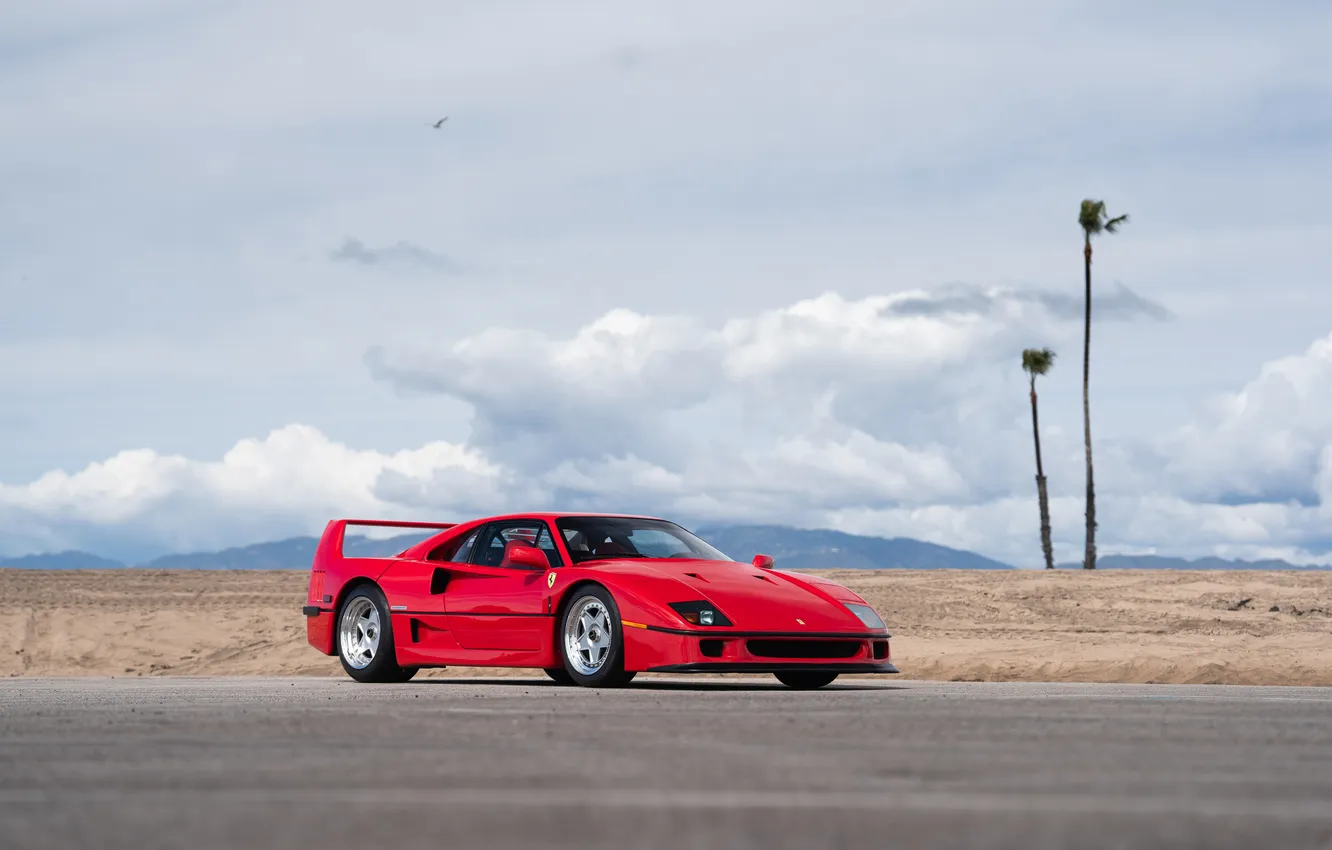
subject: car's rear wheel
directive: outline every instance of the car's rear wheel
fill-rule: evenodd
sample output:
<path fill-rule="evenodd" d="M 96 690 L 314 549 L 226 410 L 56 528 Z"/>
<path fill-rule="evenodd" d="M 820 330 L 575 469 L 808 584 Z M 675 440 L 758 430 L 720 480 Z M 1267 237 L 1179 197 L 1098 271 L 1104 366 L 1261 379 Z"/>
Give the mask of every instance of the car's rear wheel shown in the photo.
<path fill-rule="evenodd" d="M 815 689 L 823 687 L 831 683 L 838 677 L 838 673 L 834 672 L 808 671 L 782 671 L 774 674 L 781 683 L 793 689 Z"/>
<path fill-rule="evenodd" d="M 355 589 L 343 600 L 338 619 L 337 645 L 339 658 L 345 671 L 356 681 L 368 683 L 399 683 L 409 681 L 420 668 L 399 666 L 396 660 L 391 622 L 385 597 L 377 586 L 366 585 Z"/>
<path fill-rule="evenodd" d="M 635 674 L 624 670 L 623 631 L 617 606 L 610 592 L 603 587 L 594 585 L 577 590 L 565 609 L 560 632 L 560 647 L 565 671 L 573 683 L 587 687 L 617 687 L 627 684 Z"/>

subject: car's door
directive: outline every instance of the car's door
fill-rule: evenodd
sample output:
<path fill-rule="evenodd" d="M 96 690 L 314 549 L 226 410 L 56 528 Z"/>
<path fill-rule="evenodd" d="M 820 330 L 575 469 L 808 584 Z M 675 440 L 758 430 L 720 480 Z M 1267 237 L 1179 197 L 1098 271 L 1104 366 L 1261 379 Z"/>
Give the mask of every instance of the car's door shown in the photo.
<path fill-rule="evenodd" d="M 551 569 L 562 564 L 548 525 L 541 519 L 498 521 L 483 527 L 471 549 L 470 563 L 479 568 L 474 572 L 459 571 L 452 574 L 444 594 L 444 604 L 450 628 L 459 644 L 469 650 L 540 650 L 545 642 L 552 622 L 545 606 L 549 587 L 546 576 L 549 570 L 504 566 L 505 547 L 514 540 L 536 546 L 545 552 Z"/>

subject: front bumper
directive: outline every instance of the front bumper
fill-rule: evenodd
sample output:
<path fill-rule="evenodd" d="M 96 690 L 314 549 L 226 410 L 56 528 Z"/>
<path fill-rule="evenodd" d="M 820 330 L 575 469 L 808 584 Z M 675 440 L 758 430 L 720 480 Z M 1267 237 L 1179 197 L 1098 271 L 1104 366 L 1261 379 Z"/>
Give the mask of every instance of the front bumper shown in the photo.
<path fill-rule="evenodd" d="M 850 633 L 778 632 L 747 632 L 729 629 L 679 629 L 640 625 L 625 621 L 625 669 L 646 672 L 772 673 L 801 670 L 846 673 L 899 673 L 890 656 L 889 634 L 885 631 Z"/>

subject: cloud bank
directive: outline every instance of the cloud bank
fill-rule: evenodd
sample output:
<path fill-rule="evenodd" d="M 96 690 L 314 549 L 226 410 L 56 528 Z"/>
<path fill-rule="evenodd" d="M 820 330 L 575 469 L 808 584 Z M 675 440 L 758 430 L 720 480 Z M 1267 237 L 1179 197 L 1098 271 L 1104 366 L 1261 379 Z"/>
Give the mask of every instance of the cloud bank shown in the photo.
<path fill-rule="evenodd" d="M 454 397 L 472 409 L 472 432 L 462 444 L 438 442 L 391 454 L 348 447 L 305 425 L 292 425 L 238 444 L 215 462 L 127 450 L 72 475 L 54 471 L 24 486 L 0 486 L 0 521 L 8 554 L 40 549 L 125 547 L 161 550 L 216 546 L 316 530 L 330 517 L 353 515 L 454 518 L 514 509 L 623 510 L 666 514 L 687 521 L 763 521 L 921 538 L 1032 566 L 1036 557 L 1029 409 L 1016 352 L 1027 342 L 1077 348 L 1081 313 L 1048 292 L 959 286 L 851 300 L 833 293 L 712 325 L 687 317 L 614 310 L 564 334 L 490 327 L 439 351 L 386 345 L 370 348 L 364 362 L 375 379 L 403 392 Z M 1265 364 L 1251 383 L 1210 403 L 1198 418 L 1154 439 L 1098 443 L 1103 550 L 1314 559 L 1329 555 L 1325 504 L 1332 505 L 1332 405 L 1319 390 L 1332 376 L 1331 335 L 1301 353 Z M 1059 557 L 1075 559 L 1081 534 L 1081 444 L 1078 429 L 1054 425 L 1044 435 Z M 1123 287 L 1095 306 L 1104 321 L 1159 323 L 1167 309 Z M 1051 421 L 1075 424 L 1078 417 L 1047 409 Z"/>

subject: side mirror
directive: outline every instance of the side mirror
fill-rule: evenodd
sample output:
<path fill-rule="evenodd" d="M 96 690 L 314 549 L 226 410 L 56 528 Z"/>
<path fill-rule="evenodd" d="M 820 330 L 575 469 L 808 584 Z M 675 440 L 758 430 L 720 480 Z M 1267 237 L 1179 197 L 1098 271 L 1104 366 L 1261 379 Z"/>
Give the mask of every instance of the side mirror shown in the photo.
<path fill-rule="evenodd" d="M 544 552 L 539 548 L 516 541 L 511 541 L 506 547 L 504 556 L 500 566 L 505 567 L 524 569 L 541 570 L 549 568 L 550 563 Z"/>
<path fill-rule="evenodd" d="M 772 556 L 765 554 L 757 554 L 753 559 L 752 563 L 754 567 L 761 569 L 772 569 L 774 564 L 774 560 Z"/>

